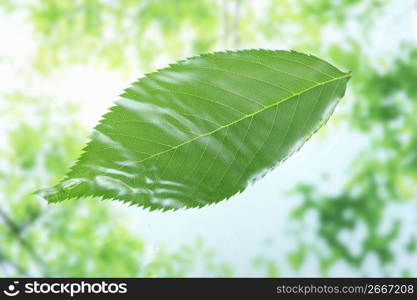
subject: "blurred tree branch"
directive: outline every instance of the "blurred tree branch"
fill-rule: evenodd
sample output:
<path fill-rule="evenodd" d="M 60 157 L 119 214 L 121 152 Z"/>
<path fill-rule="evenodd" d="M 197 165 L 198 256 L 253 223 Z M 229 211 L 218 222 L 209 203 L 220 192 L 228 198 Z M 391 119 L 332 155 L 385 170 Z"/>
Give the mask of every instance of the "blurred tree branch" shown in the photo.
<path fill-rule="evenodd" d="M 19 242 L 27 251 L 32 257 L 38 266 L 43 270 L 44 270 L 44 262 L 42 258 L 38 255 L 35 249 L 22 235 L 22 227 L 15 223 L 9 215 L 2 210 L 0 210 L 0 216 L 4 221 L 5 224 L 14 235 Z M 0 257 L 2 257 L 1 254 L 0 252 Z"/>

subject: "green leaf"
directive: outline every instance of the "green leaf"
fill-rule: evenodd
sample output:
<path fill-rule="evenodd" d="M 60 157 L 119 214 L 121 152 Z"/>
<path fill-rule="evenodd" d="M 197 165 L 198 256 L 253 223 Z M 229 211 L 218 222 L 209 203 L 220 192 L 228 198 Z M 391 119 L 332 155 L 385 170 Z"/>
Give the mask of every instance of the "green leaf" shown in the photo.
<path fill-rule="evenodd" d="M 125 91 L 95 129 L 82 155 L 67 175 L 66 179 L 53 188 L 42 190 L 39 194 L 50 202 L 57 202 L 65 199 L 92 196 L 104 199 L 115 199 L 152 209 L 175 209 L 183 207 L 199 207 L 218 202 L 244 190 L 248 184 L 257 180 L 298 149 L 329 118 L 339 99 L 343 96 L 351 73 L 344 73 L 316 57 L 295 52 L 262 50 L 243 50 L 235 52 L 221 52 L 193 57 L 141 78 Z"/>

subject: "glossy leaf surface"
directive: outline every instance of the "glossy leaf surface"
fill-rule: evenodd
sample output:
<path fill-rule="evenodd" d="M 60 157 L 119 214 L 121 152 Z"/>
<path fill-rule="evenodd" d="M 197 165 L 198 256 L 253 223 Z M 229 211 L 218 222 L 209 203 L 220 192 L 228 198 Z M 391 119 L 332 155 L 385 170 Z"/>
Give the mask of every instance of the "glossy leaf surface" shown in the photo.
<path fill-rule="evenodd" d="M 343 96 L 350 75 L 315 57 L 291 51 L 243 50 L 235 52 L 221 52 L 193 57 L 141 78 L 125 91 L 95 129 L 82 155 L 69 172 L 66 179 L 53 188 L 43 190 L 39 193 L 50 202 L 57 202 L 66 199 L 93 196 L 109 199 L 115 199 L 153 209 L 175 209 L 183 207 L 199 207 L 218 202 L 244 190 L 249 183 L 257 180 L 299 148 L 330 116 L 339 99 Z"/>

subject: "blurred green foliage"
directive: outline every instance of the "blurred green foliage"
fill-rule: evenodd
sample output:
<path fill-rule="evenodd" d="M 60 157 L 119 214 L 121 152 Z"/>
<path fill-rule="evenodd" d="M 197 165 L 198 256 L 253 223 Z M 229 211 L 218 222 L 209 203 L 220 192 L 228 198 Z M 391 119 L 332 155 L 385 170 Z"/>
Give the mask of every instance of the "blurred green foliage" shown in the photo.
<path fill-rule="evenodd" d="M 291 215 L 290 233 L 295 243 L 294 250 L 286 255 L 286 261 L 296 274 L 311 275 L 302 270 L 317 261 L 322 275 L 332 275 L 334 268 L 342 264 L 354 269 L 359 275 L 416 276 L 417 219 L 409 226 L 401 211 L 416 212 L 417 158 L 417 104 L 417 48 L 415 43 L 406 42 L 398 46 L 398 51 L 376 58 L 378 51 L 373 44 L 373 32 L 394 7 L 403 14 L 410 13 L 407 1 L 386 0 L 370 1 L 317 1 L 267 0 L 257 6 L 251 1 L 238 0 L 210 1 L 144 1 L 64 1 L 52 0 L 26 1 L 2 0 L 0 7 L 5 14 L 24 14 L 37 42 L 35 55 L 27 60 L 27 69 L 39 71 L 40 77 L 76 64 L 90 64 L 120 71 L 149 71 L 159 64 L 159 59 L 172 60 L 197 53 L 226 48 L 286 47 L 319 55 L 353 72 L 350 94 L 343 104 L 347 109 L 340 113 L 338 121 L 366 141 L 366 147 L 357 157 L 344 177 L 344 188 L 334 193 L 326 192 L 326 181 L 320 186 L 306 182 L 291 189 L 300 202 Z M 175 251 L 159 249 L 149 258 L 145 241 L 114 221 L 115 212 L 108 206 L 97 204 L 93 201 L 69 202 L 58 208 L 33 199 L 29 192 L 39 187 L 55 183 L 78 155 L 87 134 L 77 120 L 74 107 L 62 107 L 58 100 L 19 92 L 1 94 L 0 115 L 10 125 L 1 129 L 6 141 L 0 148 L 0 195 L 2 203 L 0 211 L 0 275 L 91 276 L 187 276 L 203 261 L 202 269 L 209 275 L 230 276 L 235 275 L 231 267 L 217 262 L 212 253 L 199 242 Z M 281 254 L 272 246 L 264 246 L 265 252 L 253 259 L 253 267 L 268 276 L 283 276 Z M 377 262 L 379 273 L 369 274 L 369 260 Z M 396 38 L 385 33 L 388 43 L 397 43 Z M 358 238 L 357 247 L 353 250 L 351 239 Z M 38 116 L 36 123 L 26 121 L 33 115 Z M 311 224 L 311 216 L 316 219 L 317 227 Z"/>
<path fill-rule="evenodd" d="M 34 62 L 36 67 L 42 71 L 48 71 L 62 65 L 90 62 L 116 69 L 131 69 L 140 67 L 149 70 L 156 53 L 169 53 L 171 57 L 176 59 L 184 55 L 184 49 L 190 48 L 194 52 L 202 52 L 210 50 L 216 42 L 216 36 L 219 7 L 215 1 L 162 0 L 144 1 L 129 0 L 115 1 L 96 0 L 86 1 L 74 1 L 45 0 L 34 3 L 27 3 L 15 4 L 17 9 L 24 10 L 28 13 L 28 19 L 33 24 L 35 35 L 41 42 Z M 184 30 L 186 25 L 191 34 L 181 39 L 177 38 Z"/>

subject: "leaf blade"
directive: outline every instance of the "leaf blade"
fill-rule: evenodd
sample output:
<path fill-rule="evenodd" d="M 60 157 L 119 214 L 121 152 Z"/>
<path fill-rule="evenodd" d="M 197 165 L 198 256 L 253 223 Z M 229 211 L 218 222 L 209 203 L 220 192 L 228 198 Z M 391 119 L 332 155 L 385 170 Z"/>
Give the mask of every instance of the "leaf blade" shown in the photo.
<path fill-rule="evenodd" d="M 244 50 L 235 52 L 221 52 L 193 57 L 146 76 L 129 87 L 95 129 L 91 140 L 80 159 L 68 174 L 67 179 L 52 189 L 43 191 L 43 195 L 50 203 L 83 196 L 97 196 L 106 199 L 117 199 L 153 209 L 173 209 L 183 207 L 198 207 L 218 202 L 244 190 L 248 183 L 260 177 L 300 147 L 330 116 L 339 98 L 343 96 L 350 73 L 344 73 L 327 63 L 314 57 L 295 52 L 260 50 Z"/>

